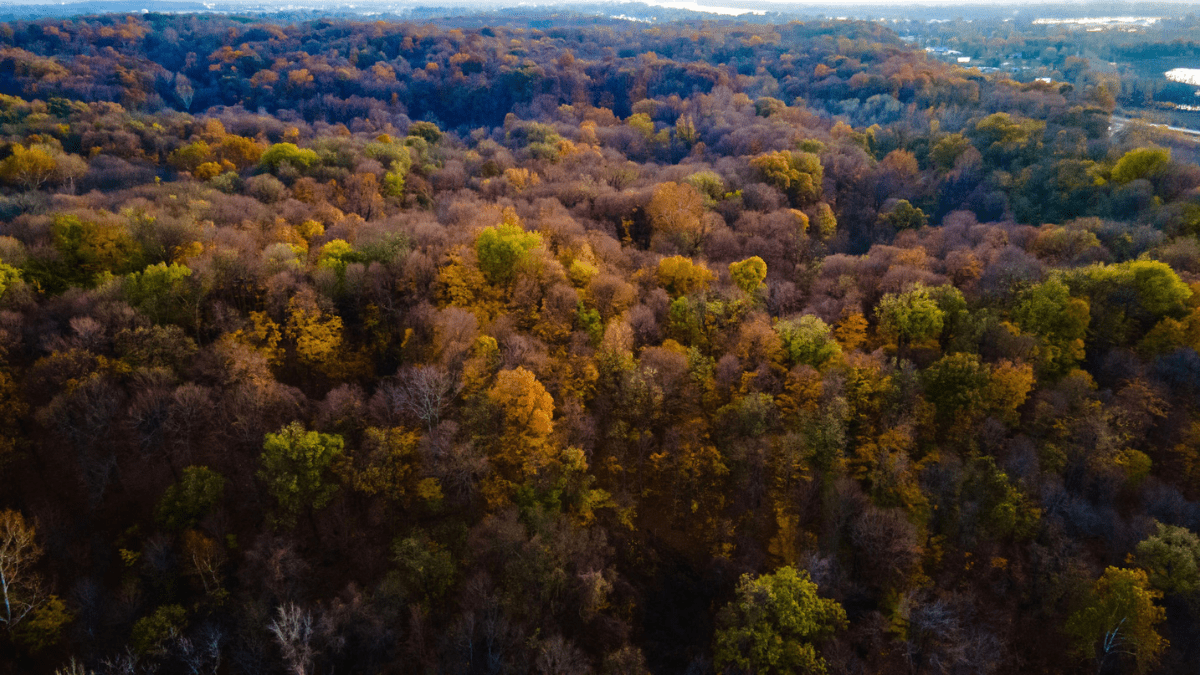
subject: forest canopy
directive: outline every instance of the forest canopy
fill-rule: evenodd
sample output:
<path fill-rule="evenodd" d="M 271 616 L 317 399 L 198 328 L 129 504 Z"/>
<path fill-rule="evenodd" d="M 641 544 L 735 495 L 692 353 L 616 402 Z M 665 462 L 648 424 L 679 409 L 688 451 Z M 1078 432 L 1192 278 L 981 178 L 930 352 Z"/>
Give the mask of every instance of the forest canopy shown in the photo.
<path fill-rule="evenodd" d="M 654 23 L 588 18 L 468 25 L 318 19 L 293 23 L 227 16 L 143 14 L 0 23 L 0 624 L 0 673 L 542 673 L 1176 673 L 1200 659 L 1200 172 L 1196 137 L 1114 116 L 1124 82 L 1072 61 L 1069 80 L 1025 81 L 941 61 L 882 25 L 855 21 Z"/>

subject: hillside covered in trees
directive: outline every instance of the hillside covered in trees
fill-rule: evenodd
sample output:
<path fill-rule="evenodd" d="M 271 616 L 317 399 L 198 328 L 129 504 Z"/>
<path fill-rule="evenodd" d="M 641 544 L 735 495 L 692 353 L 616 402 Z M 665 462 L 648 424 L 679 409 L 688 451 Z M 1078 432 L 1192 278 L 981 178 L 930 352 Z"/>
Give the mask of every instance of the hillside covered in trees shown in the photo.
<path fill-rule="evenodd" d="M 482 26 L 322 20 L 294 24 L 218 16 L 141 14 L 0 24 L 0 673 L 135 674 L 536 673 L 546 675 L 873 673 L 959 674 L 1188 672 L 1200 658 L 1200 156 L 1195 138 L 1112 118 L 1122 81 L 1074 62 L 1070 82 L 1020 82 L 938 61 L 878 24 L 639 23 L 571 15 Z"/>

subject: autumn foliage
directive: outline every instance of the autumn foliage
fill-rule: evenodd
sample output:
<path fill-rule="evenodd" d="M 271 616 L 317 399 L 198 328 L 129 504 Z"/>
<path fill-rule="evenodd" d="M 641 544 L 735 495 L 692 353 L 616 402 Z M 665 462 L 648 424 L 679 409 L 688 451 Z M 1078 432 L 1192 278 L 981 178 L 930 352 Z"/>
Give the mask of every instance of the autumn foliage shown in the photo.
<path fill-rule="evenodd" d="M 1111 122 L 1114 104 L 1139 82 L 1059 58 L 1073 82 L 1050 84 L 960 68 L 927 55 L 884 25 L 858 22 L 641 22 L 581 17 L 415 23 L 148 14 L 0 23 L 0 675 L 31 673 L 1075 673 L 1180 672 L 1200 660 L 1200 171 L 1194 142 L 1169 130 Z M 1092 39 L 1082 31 L 1059 35 L 1064 53 Z"/>

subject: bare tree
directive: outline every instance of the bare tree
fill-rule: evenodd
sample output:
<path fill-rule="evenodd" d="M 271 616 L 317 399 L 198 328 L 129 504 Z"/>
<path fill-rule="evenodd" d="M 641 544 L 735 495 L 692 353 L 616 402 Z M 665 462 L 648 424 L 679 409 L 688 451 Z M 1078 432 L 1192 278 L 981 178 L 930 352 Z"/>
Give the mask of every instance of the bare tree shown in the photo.
<path fill-rule="evenodd" d="M 172 399 L 170 389 L 156 387 L 141 390 L 134 397 L 128 411 L 127 423 L 134 439 L 143 456 L 161 455 L 168 465 L 174 476 L 178 479 L 178 470 L 175 460 L 177 449 L 173 444 L 168 444 L 165 437 L 166 423 L 169 418 Z"/>
<path fill-rule="evenodd" d="M 851 540 L 859 553 L 856 559 L 860 576 L 863 580 L 879 588 L 886 589 L 902 582 L 912 571 L 919 562 L 921 551 L 915 527 L 905 517 L 900 509 L 880 509 L 870 505 L 853 523 L 850 529 Z"/>
<path fill-rule="evenodd" d="M 177 652 L 180 660 L 189 673 L 193 675 L 214 675 L 219 671 L 222 660 L 222 645 L 224 638 L 224 634 L 220 628 L 212 625 L 207 625 L 192 638 L 182 637 L 177 641 Z"/>
<path fill-rule="evenodd" d="M 313 635 L 313 619 L 310 613 L 291 602 L 277 608 L 277 617 L 269 624 L 268 629 L 275 638 L 281 650 L 283 658 L 289 672 L 295 675 L 309 675 L 314 655 L 312 643 Z"/>
<path fill-rule="evenodd" d="M 573 644 L 559 635 L 555 635 L 541 643 L 535 664 L 538 673 L 542 675 L 581 675 L 592 672 L 585 655 Z"/>
<path fill-rule="evenodd" d="M 426 365 L 402 370 L 399 374 L 399 382 L 387 389 L 388 402 L 394 411 L 418 420 L 424 424 L 431 433 L 439 423 L 442 414 L 452 401 L 457 392 L 458 384 L 455 378 L 445 370 L 437 366 Z"/>
<path fill-rule="evenodd" d="M 182 110 L 186 113 L 190 108 L 195 92 L 188 78 L 182 73 L 176 73 L 174 80 L 175 82 L 175 93 L 183 107 Z"/>
<path fill-rule="evenodd" d="M 72 657 L 66 666 L 55 670 L 54 675 L 95 675 L 93 671 L 88 670 L 73 657 Z"/>
<path fill-rule="evenodd" d="M 100 664 L 96 675 L 136 675 L 140 672 L 145 672 L 141 665 L 138 655 L 127 648 L 124 654 L 104 660 Z"/>
<path fill-rule="evenodd" d="M 1004 644 L 982 624 L 969 599 L 965 596 L 953 595 L 945 598 L 929 597 L 926 592 L 908 593 L 902 599 L 901 612 L 907 615 L 907 639 L 903 644 L 912 672 L 934 675 L 957 674 L 987 675 L 999 669 L 1004 660 Z"/>
<path fill-rule="evenodd" d="M 215 410 L 210 390 L 206 387 L 192 383 L 187 383 L 176 388 L 171 397 L 170 407 L 164 427 L 172 443 L 176 445 L 181 456 L 189 458 L 195 441 L 203 438 L 212 422 Z"/>
<path fill-rule="evenodd" d="M 602 670 L 603 675 L 648 675 L 649 671 L 641 650 L 631 645 L 626 645 L 606 656 Z"/>
<path fill-rule="evenodd" d="M 38 421 L 62 440 L 67 446 L 75 449 L 84 480 L 89 488 L 93 503 L 99 502 L 115 472 L 117 462 L 111 442 L 105 442 L 113 437 L 112 431 L 124 406 L 122 392 L 105 377 L 94 373 L 73 389 L 63 391 L 54 397 L 48 405 L 36 413 Z"/>

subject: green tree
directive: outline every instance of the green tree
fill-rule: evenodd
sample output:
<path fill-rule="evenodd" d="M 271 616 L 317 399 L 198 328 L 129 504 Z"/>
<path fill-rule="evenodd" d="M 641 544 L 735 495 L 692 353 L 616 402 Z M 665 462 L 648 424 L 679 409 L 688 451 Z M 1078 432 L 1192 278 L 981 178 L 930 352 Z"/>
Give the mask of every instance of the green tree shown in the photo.
<path fill-rule="evenodd" d="M 762 286 L 767 274 L 767 266 L 760 256 L 754 256 L 738 262 L 730 263 L 729 268 L 730 276 L 736 286 L 745 293 L 749 295 L 754 293 Z"/>
<path fill-rule="evenodd" d="M 1059 280 L 1053 278 L 1030 289 L 1015 309 L 1013 317 L 1023 331 L 1036 335 L 1039 339 L 1039 355 L 1042 372 L 1054 375 L 1064 375 L 1085 357 L 1085 345 L 1084 340 L 1091 317 L 1089 303 L 1085 300 L 1071 296 L 1069 288 Z"/>
<path fill-rule="evenodd" d="M 654 124 L 650 116 L 644 113 L 634 113 L 627 118 L 626 123 L 629 127 L 641 133 L 644 137 L 649 138 L 654 135 Z"/>
<path fill-rule="evenodd" d="M 947 173 L 952 170 L 959 157 L 971 147 L 970 142 L 960 134 L 949 134 L 938 141 L 930 150 L 930 160 L 938 170 Z"/>
<path fill-rule="evenodd" d="M 712 171 L 702 171 L 691 174 L 684 181 L 695 188 L 704 198 L 707 206 L 713 205 L 725 197 L 726 190 L 724 182 L 720 175 Z"/>
<path fill-rule="evenodd" d="M 398 568 L 389 575 L 389 580 L 399 584 L 408 598 L 427 603 L 437 602 L 450 588 L 454 580 L 455 566 L 451 553 L 432 539 L 422 530 L 417 530 L 412 535 L 396 540 L 392 548 L 393 560 Z"/>
<path fill-rule="evenodd" d="M 928 224 L 928 219 L 922 210 L 913 206 L 908 200 L 900 199 L 891 210 L 879 216 L 883 221 L 898 231 L 908 229 L 918 229 Z"/>
<path fill-rule="evenodd" d="M 841 347 L 833 337 L 832 330 L 825 322 L 815 315 L 804 315 L 797 318 L 779 321 L 774 328 L 779 335 L 790 365 L 803 364 L 819 369 L 841 353 Z"/>
<path fill-rule="evenodd" d="M 1165 611 L 1155 603 L 1163 594 L 1152 588 L 1145 570 L 1120 568 L 1110 566 L 1094 584 L 1084 605 L 1070 616 L 1066 625 L 1066 631 L 1073 639 L 1076 648 L 1084 654 L 1094 657 L 1101 673 L 1109 659 L 1132 658 L 1139 672 L 1145 672 L 1157 662 L 1168 643 L 1156 632 L 1156 626 L 1165 619 Z"/>
<path fill-rule="evenodd" d="M 318 162 L 318 156 L 316 152 L 310 149 L 302 149 L 292 143 L 285 142 L 273 145 L 264 152 L 259 160 L 260 165 L 273 172 L 277 172 L 280 166 L 285 162 L 298 169 L 306 169 Z"/>
<path fill-rule="evenodd" d="M 1028 538 L 1036 534 L 1042 511 L 1010 480 L 1008 475 L 996 466 L 994 458 L 986 455 L 970 459 L 962 489 L 963 499 L 977 504 L 976 516 L 979 529 L 988 535 L 999 538 L 1013 537 Z"/>
<path fill-rule="evenodd" d="M 520 225 L 514 214 L 510 217 L 506 214 L 505 222 L 497 226 L 485 228 L 478 236 L 475 243 L 475 249 L 479 267 L 488 281 L 493 284 L 504 285 L 511 283 L 515 277 L 518 266 L 524 261 L 530 252 L 542 244 L 542 237 L 538 232 L 526 232 Z"/>
<path fill-rule="evenodd" d="M 589 308 L 580 300 L 577 305 L 574 323 L 576 327 L 587 334 L 591 343 L 595 346 L 599 345 L 603 336 L 604 330 L 604 324 L 601 316 L 598 310 Z"/>
<path fill-rule="evenodd" d="M 21 283 L 21 275 L 19 269 L 0 261 L 0 298 L 10 288 Z"/>
<path fill-rule="evenodd" d="M 929 289 L 929 296 L 943 313 L 943 327 L 940 338 L 943 347 L 949 351 L 975 351 L 975 346 L 972 342 L 975 336 L 966 300 L 961 291 L 951 284 L 943 284 Z"/>
<path fill-rule="evenodd" d="M 28 617 L 14 632 L 15 639 L 32 653 L 38 652 L 57 643 L 61 637 L 63 627 L 74 619 L 74 614 L 67 609 L 65 604 L 58 596 L 50 595 L 42 605 L 32 611 Z"/>
<path fill-rule="evenodd" d="M 1093 341 L 1109 344 L 1124 345 L 1138 338 L 1165 317 L 1182 318 L 1186 315 L 1192 293 L 1190 288 L 1168 264 L 1157 260 L 1139 259 L 1111 265 L 1096 265 L 1064 273 L 1062 279 L 1071 289 L 1072 293 L 1089 298 L 1091 313 L 1090 336 Z"/>
<path fill-rule="evenodd" d="M 381 194 L 386 197 L 399 198 L 404 196 L 406 183 L 407 168 L 402 167 L 399 163 L 394 162 L 391 166 L 391 170 L 385 173 L 381 189 Z"/>
<path fill-rule="evenodd" d="M 159 502 L 156 509 L 156 518 L 160 525 L 168 530 L 179 531 L 192 528 L 218 505 L 223 497 L 226 480 L 223 476 L 207 467 L 201 466 L 191 466 L 184 469 L 178 482 L 167 488 Z"/>
<path fill-rule="evenodd" d="M 778 188 L 788 195 L 794 205 L 799 208 L 816 202 L 821 198 L 824 173 L 820 160 L 815 154 L 797 151 L 779 151 L 764 154 L 752 159 L 750 164 L 759 171 L 766 182 Z"/>
<path fill-rule="evenodd" d="M 134 653 L 145 656 L 155 656 L 164 652 L 169 642 L 182 634 L 187 622 L 187 612 L 181 605 L 164 605 L 157 608 L 154 613 L 138 620 L 133 626 L 130 641 Z"/>
<path fill-rule="evenodd" d="M 987 160 L 996 166 L 1005 166 L 1017 160 L 1030 164 L 1037 159 L 1037 150 L 1041 145 L 1041 140 L 1046 122 L 1015 116 L 1002 112 L 993 114 L 979 121 L 971 132 L 977 146 Z"/>
<path fill-rule="evenodd" d="M 351 263 L 361 261 L 361 257 L 348 242 L 342 239 L 333 239 L 324 245 L 321 249 L 317 262 L 319 268 L 328 269 L 334 272 L 340 280 L 344 278 L 346 267 Z"/>
<path fill-rule="evenodd" d="M 675 126 L 675 132 L 678 139 L 690 146 L 695 144 L 699 137 L 692 116 L 684 114 L 677 119 Z"/>
<path fill-rule="evenodd" d="M 818 596 L 818 586 L 811 581 L 807 572 L 786 565 L 775 573 L 755 578 L 743 574 L 736 589 L 736 598 L 720 612 L 714 642 L 714 656 L 717 667 L 762 675 L 782 675 L 826 672 L 826 661 L 818 654 L 815 643 L 847 625 L 847 614 L 838 602 Z"/>
<path fill-rule="evenodd" d="M 880 332 L 896 341 L 898 351 L 897 358 L 902 357 L 905 350 L 909 345 L 926 341 L 939 337 L 943 329 L 945 316 L 943 311 L 931 296 L 929 288 L 917 283 L 911 290 L 898 294 L 886 294 L 876 308 Z"/>
<path fill-rule="evenodd" d="M 192 273 L 192 269 L 177 263 L 159 263 L 147 267 L 140 272 L 134 272 L 126 277 L 123 289 L 130 304 L 140 310 L 155 323 L 170 323 L 187 326 L 195 326 L 198 321 L 199 298 L 193 286 L 187 282 Z"/>
<path fill-rule="evenodd" d="M 56 260 L 32 259 L 25 268 L 29 278 L 48 292 L 60 292 L 71 286 L 90 288 L 95 286 L 109 274 L 124 274 L 138 269 L 143 256 L 141 248 L 124 226 L 115 223 L 84 220 L 74 215 L 55 215 L 50 230 L 52 243 L 58 254 Z"/>
<path fill-rule="evenodd" d="M 168 163 L 178 170 L 183 171 L 193 172 L 201 165 L 210 161 L 212 154 L 209 144 L 203 140 L 198 140 L 171 151 L 167 159 Z"/>
<path fill-rule="evenodd" d="M 1138 148 L 1128 152 L 1119 159 L 1113 169 L 1111 174 L 1114 181 L 1124 184 L 1135 180 L 1154 177 L 1160 173 L 1169 165 L 1171 157 L 1170 150 L 1165 148 Z"/>
<path fill-rule="evenodd" d="M 1120 281 L 1131 286 L 1137 295 L 1137 306 L 1150 315 L 1151 320 L 1156 321 L 1166 315 L 1181 316 L 1187 311 L 1187 303 L 1193 294 L 1190 288 L 1167 263 L 1154 260 L 1135 260 L 1113 266 L 1117 269 L 1117 276 Z"/>
<path fill-rule="evenodd" d="M 981 412 L 984 404 L 986 391 L 990 383 L 990 370 L 986 364 L 982 363 L 977 355 L 968 353 L 955 353 L 943 357 L 928 367 L 921 375 L 926 399 L 934 406 L 939 423 L 946 427 L 958 421 L 968 423 Z"/>
<path fill-rule="evenodd" d="M 437 125 L 431 122 L 419 121 L 411 124 L 408 131 L 408 136 L 421 138 L 430 144 L 435 144 L 439 142 L 444 135 Z"/>
<path fill-rule="evenodd" d="M 384 166 L 397 173 L 402 177 L 407 174 L 412 164 L 412 156 L 409 148 L 401 143 L 393 142 L 389 140 L 378 140 L 368 143 L 363 150 L 364 155 L 379 162 Z"/>
<path fill-rule="evenodd" d="M 838 225 L 836 215 L 831 207 L 826 202 L 820 202 L 814 206 L 814 215 L 812 219 L 812 232 L 821 239 L 826 240 L 833 236 L 836 233 Z"/>
<path fill-rule="evenodd" d="M 1157 532 L 1137 545 L 1134 557 L 1135 564 L 1147 572 L 1151 585 L 1165 593 L 1193 597 L 1200 588 L 1200 537 L 1186 528 L 1158 523 Z"/>
<path fill-rule="evenodd" d="M 291 524 L 300 512 L 307 509 L 311 513 L 326 506 L 338 489 L 331 472 L 334 463 L 343 455 L 344 443 L 341 436 L 308 431 L 298 422 L 293 422 L 274 434 L 268 433 L 265 438 L 258 475 L 266 484 L 268 490 L 277 501 L 282 513 L 282 523 Z"/>

